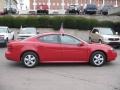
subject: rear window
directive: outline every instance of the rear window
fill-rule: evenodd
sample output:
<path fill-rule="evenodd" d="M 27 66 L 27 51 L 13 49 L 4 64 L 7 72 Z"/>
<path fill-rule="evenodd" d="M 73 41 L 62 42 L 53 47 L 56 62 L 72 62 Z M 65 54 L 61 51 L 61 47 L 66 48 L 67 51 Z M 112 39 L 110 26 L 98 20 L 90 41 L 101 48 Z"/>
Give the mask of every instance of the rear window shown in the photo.
<path fill-rule="evenodd" d="M 89 5 L 91 4 L 87 5 L 87 8 L 96 9 L 97 8 L 96 5 Z"/>

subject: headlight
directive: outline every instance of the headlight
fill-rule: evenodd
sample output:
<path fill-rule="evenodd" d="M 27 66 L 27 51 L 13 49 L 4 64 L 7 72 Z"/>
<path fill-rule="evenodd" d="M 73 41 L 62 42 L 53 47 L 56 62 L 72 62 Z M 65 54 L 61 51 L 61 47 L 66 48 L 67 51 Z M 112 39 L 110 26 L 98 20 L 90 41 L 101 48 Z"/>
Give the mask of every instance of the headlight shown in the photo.
<path fill-rule="evenodd" d="M 110 50 L 114 51 L 113 50 L 115 49 L 111 47 L 110 46 Z"/>

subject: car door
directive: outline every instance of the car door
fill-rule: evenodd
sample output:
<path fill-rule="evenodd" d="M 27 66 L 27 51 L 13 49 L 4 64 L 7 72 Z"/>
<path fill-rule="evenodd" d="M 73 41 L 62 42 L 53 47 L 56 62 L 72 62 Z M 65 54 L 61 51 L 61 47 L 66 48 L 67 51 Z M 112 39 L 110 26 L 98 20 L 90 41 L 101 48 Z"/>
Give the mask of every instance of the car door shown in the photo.
<path fill-rule="evenodd" d="M 13 35 L 12 34 L 10 29 L 8 27 L 7 31 L 8 35 L 8 39 L 11 40 L 12 40 Z"/>
<path fill-rule="evenodd" d="M 86 60 L 87 54 L 88 49 L 84 46 L 80 46 L 81 41 L 74 37 L 69 35 L 63 35 L 59 36 L 61 37 L 62 53 L 62 61 L 67 62 L 81 62 Z"/>
<path fill-rule="evenodd" d="M 61 46 L 59 38 L 59 35 L 55 34 L 49 34 L 51 35 L 47 35 L 39 37 L 40 42 L 39 46 L 39 50 L 38 51 L 40 55 L 41 61 L 44 62 L 56 62 L 61 60 Z"/>

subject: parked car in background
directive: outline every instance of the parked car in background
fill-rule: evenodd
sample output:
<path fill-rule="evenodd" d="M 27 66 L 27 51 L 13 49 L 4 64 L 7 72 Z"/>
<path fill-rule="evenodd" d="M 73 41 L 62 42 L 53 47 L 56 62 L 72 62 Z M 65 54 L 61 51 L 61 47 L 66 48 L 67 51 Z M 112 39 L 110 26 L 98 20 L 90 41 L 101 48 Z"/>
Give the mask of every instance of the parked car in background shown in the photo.
<path fill-rule="evenodd" d="M 32 37 L 31 37 L 21 41 L 14 41 L 9 43 L 7 49 L 7 50 L 5 53 L 5 55 L 8 60 L 12 60 L 17 62 L 21 62 L 27 67 L 33 67 L 37 65 L 38 63 L 42 64 L 43 63 L 89 63 L 95 66 L 101 66 L 108 62 L 112 61 L 116 59 L 117 54 L 113 48 L 107 45 L 103 44 L 89 44 L 86 42 L 71 35 L 63 33 L 45 33 Z"/>
<path fill-rule="evenodd" d="M 37 14 L 49 14 L 49 10 L 48 5 L 37 5 Z"/>
<path fill-rule="evenodd" d="M 12 7 L 10 8 L 4 8 L 4 14 L 17 14 L 18 12 L 16 8 Z"/>
<path fill-rule="evenodd" d="M 71 14 L 80 14 L 81 12 L 81 6 L 79 5 L 71 5 L 67 8 L 66 13 Z"/>
<path fill-rule="evenodd" d="M 103 5 L 98 12 L 103 15 L 108 15 L 108 10 L 113 8 L 113 6 L 111 5 Z"/>
<path fill-rule="evenodd" d="M 118 34 L 111 29 L 112 28 L 103 28 L 97 27 L 95 28 L 94 28 L 90 31 L 89 36 L 89 41 L 92 42 L 100 43 L 107 44 L 113 46 L 114 46 L 117 47 L 115 46 L 120 47 L 120 36 L 118 35 L 116 35 Z"/>
<path fill-rule="evenodd" d="M 88 4 L 84 6 L 83 11 L 84 14 L 96 14 L 97 10 L 97 6 L 94 4 Z"/>
<path fill-rule="evenodd" d="M 21 40 L 29 37 L 34 36 L 38 34 L 37 29 L 33 27 L 28 27 L 24 28 L 21 28 L 19 32 L 18 31 L 18 35 L 17 39 Z"/>
<path fill-rule="evenodd" d="M 29 10 L 29 12 L 27 12 L 31 15 L 36 15 L 37 13 L 37 11 L 35 10 Z"/>
<path fill-rule="evenodd" d="M 0 13 L 0 15 L 4 15 L 5 14 L 3 10 L 1 10 Z"/>
<path fill-rule="evenodd" d="M 5 47 L 10 40 L 14 40 L 14 32 L 13 32 L 6 26 L 0 26 L 0 45 L 5 45 Z"/>

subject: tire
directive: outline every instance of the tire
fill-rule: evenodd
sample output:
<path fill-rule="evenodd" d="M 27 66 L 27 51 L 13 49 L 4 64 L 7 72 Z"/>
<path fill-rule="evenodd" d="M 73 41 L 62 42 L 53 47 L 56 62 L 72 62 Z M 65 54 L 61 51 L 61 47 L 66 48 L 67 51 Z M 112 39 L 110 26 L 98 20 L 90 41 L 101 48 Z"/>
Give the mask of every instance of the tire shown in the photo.
<path fill-rule="evenodd" d="M 5 46 L 7 46 L 8 42 L 8 37 L 5 42 Z"/>
<path fill-rule="evenodd" d="M 102 40 L 98 40 L 100 41 L 98 43 L 102 44 L 103 43 Z"/>
<path fill-rule="evenodd" d="M 97 51 L 93 53 L 90 58 L 90 64 L 94 66 L 99 67 L 105 64 L 106 62 L 106 56 L 103 52 L 99 51 Z"/>
<path fill-rule="evenodd" d="M 21 60 L 24 66 L 29 68 L 33 68 L 34 67 L 38 64 L 38 60 L 39 60 L 37 55 L 33 52 L 27 52 L 23 54 L 21 58 Z"/>
<path fill-rule="evenodd" d="M 89 43 L 92 43 L 92 40 L 90 36 L 89 39 Z"/>
<path fill-rule="evenodd" d="M 16 39 L 15 38 L 13 34 L 12 40 Z"/>

